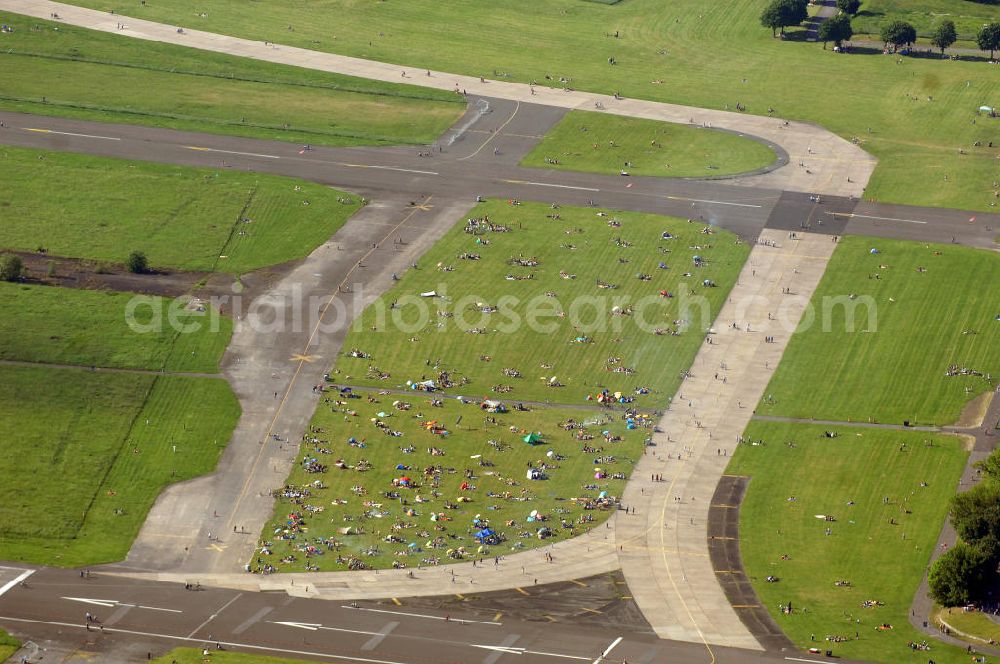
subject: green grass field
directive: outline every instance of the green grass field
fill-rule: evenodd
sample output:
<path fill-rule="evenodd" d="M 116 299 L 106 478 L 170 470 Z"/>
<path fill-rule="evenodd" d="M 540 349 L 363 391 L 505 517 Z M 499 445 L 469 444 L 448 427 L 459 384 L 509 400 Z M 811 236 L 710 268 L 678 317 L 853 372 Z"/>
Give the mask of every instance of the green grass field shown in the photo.
<path fill-rule="evenodd" d="M 366 311 L 345 342 L 343 355 L 337 364 L 337 380 L 352 384 L 405 388 L 407 381 L 434 379 L 448 371 L 456 393 L 470 395 L 498 395 L 509 399 L 578 403 L 602 389 L 634 396 L 641 387 L 650 391 L 635 397 L 638 404 L 663 406 L 678 386 L 748 254 L 748 246 L 736 243 L 735 235 L 719 230 L 707 235 L 701 225 L 667 217 L 566 207 L 556 210 L 535 202 L 514 206 L 501 201 L 487 201 L 469 214 L 509 229 L 505 232 L 468 233 L 460 222 L 420 260 L 420 269 L 406 271 L 397 285 Z M 358 358 L 347 355 L 354 348 L 372 357 Z M 538 262 L 534 267 L 511 262 L 517 260 Z M 700 268 L 692 263 L 696 255 L 704 260 Z M 714 281 L 719 287 L 704 287 L 704 280 Z M 419 297 L 434 290 L 438 297 Z M 660 239 L 668 230 L 675 238 Z M 675 297 L 660 297 L 661 290 Z"/>
<path fill-rule="evenodd" d="M 0 150 L 0 176 L 7 185 L 0 194 L 0 209 L 4 209 L 4 222 L 0 228 L 0 247 L 34 252 L 43 246 L 50 254 L 122 263 L 133 249 L 145 252 L 153 269 L 171 268 L 236 274 L 300 258 L 328 239 L 361 206 L 358 198 L 321 185 L 280 177 L 233 171 L 220 171 L 6 147 Z"/>
<path fill-rule="evenodd" d="M 955 492 L 967 454 L 957 437 L 837 426 L 838 437 L 831 439 L 822 434 L 831 427 L 752 422 L 744 437 L 764 445 L 741 444 L 726 472 L 752 478 L 740 509 L 741 553 L 744 566 L 761 600 L 785 633 L 800 647 L 830 648 L 839 657 L 883 662 L 925 664 L 930 658 L 939 664 L 970 661 L 963 650 L 934 641 L 930 652 L 910 650 L 906 644 L 927 638 L 908 623 L 911 604 L 947 514 L 949 497 Z M 779 607 L 792 602 L 793 614 L 783 614 Z M 826 636 L 846 637 L 844 643 L 828 642 Z M 865 601 L 882 602 L 878 606 L 863 608 Z M 876 630 L 883 622 L 892 626 L 892 630 Z M 850 582 L 850 587 L 835 586 L 841 579 Z M 775 583 L 765 582 L 768 575 L 778 577 Z M 816 515 L 833 516 L 831 523 Z"/>
<path fill-rule="evenodd" d="M 8 451 L 0 462 L 0 559 L 70 566 L 114 561 L 124 557 L 150 506 L 164 486 L 212 471 L 239 416 L 239 406 L 224 380 L 126 374 L 91 373 L 85 370 L 19 367 L 0 367 L 0 434 Z"/>
<path fill-rule="evenodd" d="M 574 111 L 565 116 L 521 162 L 525 166 L 613 174 L 618 174 L 623 170 L 633 175 L 675 177 L 713 177 L 748 172 L 768 166 L 776 160 L 774 152 L 759 142 L 720 131 L 637 118 L 607 115 L 596 112 Z"/>
<path fill-rule="evenodd" d="M 992 388 L 1000 371 L 1000 325 L 995 291 L 987 285 L 1000 282 L 1000 257 L 996 253 L 950 245 L 937 245 L 849 236 L 841 241 L 812 300 L 816 322 L 794 335 L 757 411 L 761 414 L 839 420 L 902 422 L 949 424 L 956 422 L 966 401 Z M 945 376 L 952 365 L 984 374 Z M 869 318 L 864 298 L 871 298 L 875 318 Z M 824 302 L 839 302 L 824 316 Z M 869 249 L 878 248 L 881 253 L 872 256 Z M 854 313 L 854 325 L 846 324 Z"/>
<path fill-rule="evenodd" d="M 513 0 L 501 13 L 473 0 L 443 3 L 421 0 L 400 3 L 371 3 L 343 0 L 244 3 L 237 0 L 178 0 L 168 3 L 108 2 L 104 0 L 74 0 L 78 4 L 190 27 L 390 62 L 514 81 L 557 85 L 560 77 L 569 78 L 572 88 L 720 109 L 741 102 L 751 113 L 764 114 L 770 105 L 780 117 L 816 122 L 846 138 L 861 137 L 864 148 L 880 159 L 880 165 L 866 195 L 882 201 L 988 210 L 995 196 L 998 121 L 974 117 L 983 102 L 998 103 L 1000 80 L 994 68 L 982 62 L 905 58 L 898 65 L 895 58 L 861 52 L 843 56 L 801 39 L 794 29 L 787 41 L 776 40 L 758 21 L 767 0 L 738 0 L 731 2 L 632 0 L 611 6 L 577 0 Z M 446 28 L 447 39 L 431 36 Z M 949 0 L 950 7 L 972 4 Z"/>
<path fill-rule="evenodd" d="M 0 661 L 6 661 L 6 659 L 12 656 L 20 647 L 20 641 L 6 633 L 6 632 L 0 629 Z"/>
<path fill-rule="evenodd" d="M 984 645 L 984 641 L 992 640 L 996 642 L 1000 639 L 1000 625 L 987 614 L 977 610 L 967 611 L 960 607 L 950 608 L 935 607 L 932 617 L 934 624 L 946 623 L 951 630 L 952 635 L 969 642 L 976 646 Z"/>
<path fill-rule="evenodd" d="M 231 333 L 232 321 L 218 317 L 219 330 L 212 332 L 209 320 L 196 314 L 178 316 L 181 323 L 196 322 L 206 325 L 201 332 L 177 333 L 167 324 L 145 335 L 130 330 L 125 321 L 130 294 L 6 284 L 0 284 L 0 307 L 5 313 L 0 330 L 6 340 L 0 359 L 43 363 L 36 366 L 0 366 L 0 436 L 7 452 L 0 465 L 0 559 L 69 566 L 115 561 L 123 558 L 155 499 L 164 486 L 210 472 L 227 444 L 241 408 L 223 379 L 119 372 L 92 372 L 90 366 L 215 373 Z M 135 296 L 150 305 L 136 311 L 138 322 L 151 324 L 150 311 L 168 306 L 162 298 Z M 85 365 L 78 369 L 52 367 L 44 363 Z"/>
<path fill-rule="evenodd" d="M 1000 21 L 1000 5 L 989 1 L 963 0 L 865 0 L 859 13 L 852 23 L 855 33 L 870 33 L 876 40 L 882 24 L 894 20 L 904 20 L 912 24 L 917 30 L 920 37 L 928 37 L 939 22 L 946 19 L 954 22 L 960 38 L 967 41 L 974 42 L 976 34 L 984 23 Z M 975 43 L 967 45 L 975 49 Z"/>
<path fill-rule="evenodd" d="M 306 495 L 290 494 L 278 501 L 273 519 L 261 535 L 268 543 L 250 563 L 255 570 L 270 564 L 280 571 L 303 571 L 310 565 L 321 570 L 342 570 L 363 565 L 368 568 L 442 564 L 472 557 L 490 557 L 566 539 L 602 523 L 616 507 L 585 507 L 606 491 L 610 497 L 619 497 L 653 420 L 628 431 L 621 411 L 543 408 L 489 416 L 477 403 L 446 399 L 435 408 L 425 392 L 399 396 L 364 393 L 349 399 L 332 390 L 321 400 L 313 420 L 310 438 L 303 446 L 286 488 Z M 479 517 L 505 541 L 480 548 L 473 535 Z M 544 469 L 547 479 L 527 480 L 527 468 Z M 524 436 L 540 432 L 544 443 L 533 446 L 523 441 Z M 396 488 L 392 481 L 407 476 L 414 485 Z M 547 518 L 542 522 L 529 518 L 535 509 Z M 539 537 L 539 528 L 551 528 L 552 537 Z M 608 477 L 594 478 L 599 467 Z M 433 421 L 447 433 L 429 428 Z M 313 463 L 328 467 L 320 472 Z M 573 420 L 578 426 L 565 428 Z"/>
<path fill-rule="evenodd" d="M 263 655 L 239 653 L 213 650 L 211 654 L 211 661 L 215 664 L 305 664 L 306 660 L 272 657 Z M 154 660 L 152 660 L 153 664 L 205 664 L 201 649 L 189 648 L 177 648 Z"/>
<path fill-rule="evenodd" d="M 180 309 L 176 321 L 182 325 L 194 323 L 197 330 L 183 334 L 174 330 L 168 322 L 171 301 L 156 297 L 131 295 L 126 293 L 93 291 L 0 283 L 0 309 L 8 313 L 0 319 L 0 335 L 6 340 L 0 349 L 0 359 L 104 367 L 214 373 L 218 371 L 219 361 L 231 335 L 232 322 L 229 318 Z M 130 302 L 140 302 L 135 311 L 135 322 L 150 331 L 146 333 L 134 332 L 125 321 Z M 155 325 L 154 315 L 164 321 L 162 326 Z"/>
<path fill-rule="evenodd" d="M 109 122 L 153 125 L 182 129 L 335 146 L 430 143 L 460 116 L 465 107 L 454 94 L 307 70 L 123 37 L 10 14 L 0 14 L 0 20 L 14 28 L 0 38 L 0 108 L 49 115 L 62 115 Z"/>

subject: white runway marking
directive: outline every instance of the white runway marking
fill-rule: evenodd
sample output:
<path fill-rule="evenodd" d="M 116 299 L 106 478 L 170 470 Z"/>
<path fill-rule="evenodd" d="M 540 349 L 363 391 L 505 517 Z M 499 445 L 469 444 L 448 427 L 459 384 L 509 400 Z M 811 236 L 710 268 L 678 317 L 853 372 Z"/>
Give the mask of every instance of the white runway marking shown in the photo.
<path fill-rule="evenodd" d="M 219 644 L 227 647 L 240 648 L 280 653 L 288 655 L 305 655 L 341 661 L 353 661 L 371 664 L 410 664 L 405 662 L 365 658 L 311 651 L 289 649 L 263 646 L 245 643 L 224 641 L 219 640 Z M 106 627 L 104 631 L 108 633 L 116 633 L 190 643 L 202 646 L 206 640 L 167 634 L 162 634 L 110 627 Z M 1 620 L 32 624 L 42 624 L 70 628 L 85 629 L 84 625 L 80 624 L 52 621 L 35 620 L 20 618 L 0 616 Z"/>
<path fill-rule="evenodd" d="M 898 218 L 894 218 L 868 215 L 853 213 L 828 213 L 837 216 L 847 216 L 853 218 L 864 218 L 876 220 L 893 221 L 925 225 L 929 222 L 924 221 Z"/>
<path fill-rule="evenodd" d="M 590 659 L 587 657 L 549 652 L 528 650 L 524 648 L 511 646 L 496 646 L 473 644 L 468 644 L 473 647 L 490 650 L 503 654 L 513 654 L 517 655 L 528 654 L 582 660 Z"/>
<path fill-rule="evenodd" d="M 313 631 L 323 630 L 365 635 L 372 636 L 384 636 L 380 632 L 376 632 L 360 630 L 354 630 L 343 628 L 328 627 L 317 623 L 307 623 L 287 621 L 267 621 L 275 624 Z"/>
<path fill-rule="evenodd" d="M 592 664 L 598 664 L 607 657 L 610 652 L 623 640 L 623 637 L 618 637 L 608 646 L 598 658 L 594 660 Z"/>
<path fill-rule="evenodd" d="M 111 608 L 121 606 L 157 611 L 177 613 L 184 612 L 180 610 L 125 603 L 115 600 L 69 597 L 62 597 L 62 599 Z"/>
<path fill-rule="evenodd" d="M 412 169 L 375 165 L 358 164 L 342 162 L 333 162 L 338 165 L 346 167 L 357 168 L 363 168 L 383 170 L 402 172 L 436 176 L 440 174 L 437 172 Z"/>
<path fill-rule="evenodd" d="M 601 189 L 586 187 L 538 182 L 506 179 L 502 182 L 513 184 L 522 184 L 566 189 L 588 191 L 595 192 L 599 192 Z"/>
<path fill-rule="evenodd" d="M 192 150 L 228 154 L 243 156 L 255 157 L 273 159 L 280 159 L 279 156 L 256 153 L 243 152 L 226 150 L 195 146 L 184 146 L 188 149 Z"/>
<path fill-rule="evenodd" d="M 345 609 L 381 613 L 395 615 L 402 615 L 406 616 L 437 620 L 446 620 L 444 617 L 432 615 L 408 612 L 378 609 L 359 607 L 355 607 L 348 605 L 342 605 L 341 608 Z M 462 624 L 483 624 L 499 626 L 504 623 L 491 621 L 480 621 L 460 619 L 454 618 L 449 621 Z"/>
<path fill-rule="evenodd" d="M 77 137 L 107 140 L 120 141 L 122 138 L 105 136 L 69 132 L 57 131 L 48 129 L 36 128 L 23 128 L 24 130 L 39 133 L 43 133 L 64 135 Z"/>
<path fill-rule="evenodd" d="M 712 200 L 698 199 L 674 196 L 666 196 L 667 199 L 706 203 L 713 204 L 735 206 L 753 208 L 761 208 L 761 205 L 738 203 Z"/>
<path fill-rule="evenodd" d="M 0 587 L 0 596 L 2 596 L 11 589 L 11 588 L 20 583 L 34 573 L 35 570 L 24 570 L 22 573 L 12 580 Z M 16 568 L 7 568 L 10 569 L 18 569 Z"/>

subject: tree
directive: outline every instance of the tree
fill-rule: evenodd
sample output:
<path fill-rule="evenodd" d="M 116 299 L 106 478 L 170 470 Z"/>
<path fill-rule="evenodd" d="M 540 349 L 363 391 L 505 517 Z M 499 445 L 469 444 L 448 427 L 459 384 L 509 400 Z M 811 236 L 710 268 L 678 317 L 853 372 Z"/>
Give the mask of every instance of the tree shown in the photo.
<path fill-rule="evenodd" d="M 5 281 L 15 281 L 20 280 L 24 272 L 24 267 L 22 259 L 15 254 L 5 253 L 0 256 L 0 280 Z"/>
<path fill-rule="evenodd" d="M 126 266 L 129 271 L 136 274 L 141 274 L 147 272 L 149 268 L 147 257 L 142 251 L 133 251 L 129 256 L 126 262 Z"/>
<path fill-rule="evenodd" d="M 977 36 L 977 44 L 982 51 L 990 50 L 990 60 L 993 60 L 995 51 L 1000 48 L 1000 23 L 995 22 L 984 25 L 980 30 Z"/>
<path fill-rule="evenodd" d="M 928 575 L 930 593 L 933 599 L 945 607 L 962 606 L 977 598 L 986 586 L 986 580 L 989 575 L 991 563 L 988 556 L 979 548 L 963 542 L 959 542 L 935 562 Z"/>
<path fill-rule="evenodd" d="M 827 41 L 833 41 L 837 47 L 840 47 L 842 42 L 850 39 L 853 35 L 850 16 L 846 14 L 841 14 L 835 17 L 830 18 L 821 23 L 818 30 L 818 37 L 824 44 L 825 49 Z"/>
<path fill-rule="evenodd" d="M 990 480 L 996 481 L 1000 480 L 1000 448 L 992 452 L 989 456 L 979 461 L 974 463 L 975 467 L 980 470 L 985 477 Z"/>
<path fill-rule="evenodd" d="M 785 20 L 781 2 L 780 0 L 773 0 L 764 10 L 761 15 L 760 20 L 763 26 L 772 29 L 772 37 L 776 36 L 779 28 L 783 31 L 785 24 Z"/>
<path fill-rule="evenodd" d="M 916 41 L 916 31 L 912 25 L 904 21 L 897 20 L 883 26 L 880 36 L 886 47 L 891 43 L 895 50 L 904 45 L 909 45 Z"/>
<path fill-rule="evenodd" d="M 957 34 L 956 27 L 953 21 L 949 20 L 945 20 L 937 25 L 931 36 L 931 45 L 938 47 L 943 55 L 945 50 L 957 41 Z"/>
<path fill-rule="evenodd" d="M 860 10 L 861 0 L 837 0 L 836 4 L 839 10 L 845 14 L 853 16 Z"/>
<path fill-rule="evenodd" d="M 772 35 L 774 35 L 778 29 L 784 35 L 784 28 L 802 23 L 808 16 L 806 0 L 773 0 L 761 14 L 761 24 L 772 29 Z"/>
<path fill-rule="evenodd" d="M 982 482 L 969 491 L 954 495 L 951 500 L 951 521 L 961 539 L 972 544 L 989 539 L 995 540 L 1000 539 L 1000 483 L 992 482 Z"/>

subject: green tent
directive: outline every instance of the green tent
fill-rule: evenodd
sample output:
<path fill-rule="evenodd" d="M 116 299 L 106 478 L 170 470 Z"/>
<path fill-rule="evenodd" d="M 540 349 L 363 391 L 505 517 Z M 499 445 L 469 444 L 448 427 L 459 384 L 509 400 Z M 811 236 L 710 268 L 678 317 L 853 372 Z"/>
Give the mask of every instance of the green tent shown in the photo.
<path fill-rule="evenodd" d="M 543 444 L 544 442 L 541 435 L 534 433 L 526 435 L 523 439 L 524 442 L 532 445 Z"/>

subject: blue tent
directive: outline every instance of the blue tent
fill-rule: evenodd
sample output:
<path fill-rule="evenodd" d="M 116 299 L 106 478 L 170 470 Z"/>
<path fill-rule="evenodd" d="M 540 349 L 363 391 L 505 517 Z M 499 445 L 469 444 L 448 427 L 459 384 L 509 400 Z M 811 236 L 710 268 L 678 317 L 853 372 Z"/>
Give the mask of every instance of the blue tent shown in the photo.
<path fill-rule="evenodd" d="M 484 528 L 473 535 L 478 540 L 482 542 L 486 540 L 495 536 L 497 534 L 489 528 Z"/>

